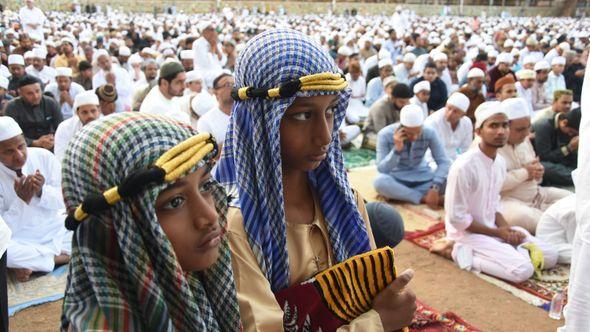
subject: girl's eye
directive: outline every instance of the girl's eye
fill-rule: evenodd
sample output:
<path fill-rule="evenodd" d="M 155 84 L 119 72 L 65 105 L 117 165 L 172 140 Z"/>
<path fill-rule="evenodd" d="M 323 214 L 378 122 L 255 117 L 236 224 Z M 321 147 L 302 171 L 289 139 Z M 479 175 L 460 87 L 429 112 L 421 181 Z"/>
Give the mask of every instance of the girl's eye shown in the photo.
<path fill-rule="evenodd" d="M 294 119 L 301 121 L 309 120 L 312 117 L 311 112 L 301 112 L 303 113 L 298 113 L 294 115 L 293 116 Z"/>
<path fill-rule="evenodd" d="M 177 209 L 181 207 L 184 203 L 186 199 L 184 197 L 180 196 L 176 196 L 172 198 L 168 201 L 168 202 L 164 207 L 164 209 L 169 210 Z"/>

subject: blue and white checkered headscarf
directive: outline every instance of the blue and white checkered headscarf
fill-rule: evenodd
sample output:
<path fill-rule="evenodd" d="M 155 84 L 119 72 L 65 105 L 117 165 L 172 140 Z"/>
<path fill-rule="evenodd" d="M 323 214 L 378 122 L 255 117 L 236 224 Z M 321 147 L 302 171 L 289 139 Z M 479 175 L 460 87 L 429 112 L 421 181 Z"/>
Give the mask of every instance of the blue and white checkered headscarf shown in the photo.
<path fill-rule="evenodd" d="M 296 97 L 335 94 L 327 91 L 307 91 L 298 93 L 291 98 L 275 99 L 256 98 L 236 102 L 233 108 L 222 157 L 218 165 L 217 178 L 226 188 L 230 194 L 237 195 L 249 242 L 262 271 L 270 282 L 273 292 L 289 287 L 289 268 L 286 237 L 279 130 L 282 117 Z M 288 81 L 308 75 L 326 72 L 338 73 L 338 69 L 329 54 L 317 43 L 300 32 L 287 29 L 274 29 L 265 32 L 250 40 L 237 60 L 235 73 L 236 87 L 275 88 Z M 369 240 L 364 222 L 359 212 L 344 169 L 337 128 L 343 120 L 350 95 L 349 89 L 338 92 L 339 100 L 334 116 L 334 129 L 327 157 L 317 169 L 308 173 L 311 185 L 318 195 L 329 233 L 334 258 L 339 262 L 353 256 L 370 250 Z"/>

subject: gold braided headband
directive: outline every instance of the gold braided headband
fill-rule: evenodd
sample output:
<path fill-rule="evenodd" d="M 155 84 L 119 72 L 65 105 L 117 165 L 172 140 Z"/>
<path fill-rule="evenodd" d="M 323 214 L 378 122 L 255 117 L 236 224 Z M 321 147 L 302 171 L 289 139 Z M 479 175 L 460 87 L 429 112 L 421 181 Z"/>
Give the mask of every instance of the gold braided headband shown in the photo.
<path fill-rule="evenodd" d="M 122 197 L 127 197 L 140 191 L 148 184 L 155 183 L 172 182 L 179 178 L 193 167 L 208 154 L 217 148 L 217 146 L 210 133 L 201 133 L 190 138 L 177 145 L 160 156 L 151 168 L 133 173 L 126 177 L 121 186 L 116 186 L 107 190 L 101 195 L 89 197 L 81 204 L 77 207 L 73 215 L 66 218 L 66 227 L 69 229 L 76 228 L 78 222 L 82 221 L 88 217 L 85 207 L 95 207 L 98 211 L 114 205 L 122 199 Z"/>
<path fill-rule="evenodd" d="M 345 89 L 348 85 L 348 84 L 343 75 L 338 73 L 324 72 L 325 73 L 314 74 L 301 77 L 283 84 L 277 88 L 267 89 L 255 88 L 251 87 L 235 88 L 232 92 L 232 98 L 237 101 L 244 100 L 251 98 L 286 98 L 291 97 L 299 91 L 321 90 L 328 91 L 340 91 Z"/>

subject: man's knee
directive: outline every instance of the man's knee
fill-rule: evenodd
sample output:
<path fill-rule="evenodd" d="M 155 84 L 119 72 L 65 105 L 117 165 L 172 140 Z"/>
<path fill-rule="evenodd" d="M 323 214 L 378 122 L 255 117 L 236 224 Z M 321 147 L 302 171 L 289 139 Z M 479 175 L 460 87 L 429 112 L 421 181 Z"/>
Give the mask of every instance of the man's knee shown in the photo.
<path fill-rule="evenodd" d="M 531 262 L 529 261 L 523 261 L 523 263 L 518 266 L 518 267 L 511 271 L 512 280 L 511 281 L 518 283 L 524 282 L 525 281 L 529 279 L 534 273 L 534 268 Z"/>
<path fill-rule="evenodd" d="M 401 215 L 389 204 L 378 202 L 367 203 L 367 210 L 373 233 L 378 248 L 379 247 L 388 246 L 395 247 L 404 238 L 404 224 Z"/>

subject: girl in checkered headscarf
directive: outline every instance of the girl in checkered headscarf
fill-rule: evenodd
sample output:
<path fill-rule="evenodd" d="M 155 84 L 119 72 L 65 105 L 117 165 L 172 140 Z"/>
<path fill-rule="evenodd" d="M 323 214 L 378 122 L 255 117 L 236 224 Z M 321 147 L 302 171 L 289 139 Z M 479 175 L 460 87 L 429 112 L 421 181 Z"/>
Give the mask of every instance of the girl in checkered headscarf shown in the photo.
<path fill-rule="evenodd" d="M 137 113 L 120 113 L 97 120 L 85 127 L 68 146 L 63 163 L 63 188 L 66 205 L 71 214 L 66 223 L 69 228 L 76 227 L 62 317 L 62 330 L 163 331 L 239 331 L 241 327 L 227 241 L 224 237 L 226 202 L 225 191 L 209 176 L 210 162 L 218 150 L 207 134 L 197 135 L 193 129 L 167 118 Z M 118 193 L 114 199 L 109 188 Z"/>

